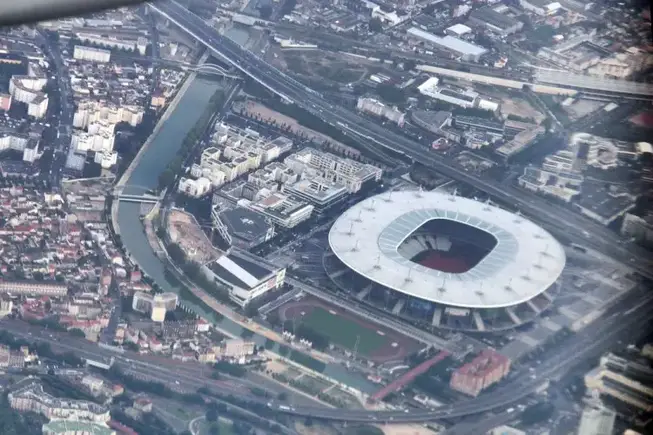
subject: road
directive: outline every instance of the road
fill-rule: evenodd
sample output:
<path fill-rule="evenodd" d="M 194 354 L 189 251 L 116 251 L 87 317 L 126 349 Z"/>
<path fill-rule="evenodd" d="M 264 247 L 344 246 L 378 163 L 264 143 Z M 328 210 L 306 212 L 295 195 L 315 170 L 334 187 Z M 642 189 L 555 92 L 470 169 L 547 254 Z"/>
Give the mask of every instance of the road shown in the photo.
<path fill-rule="evenodd" d="M 514 370 L 506 383 L 498 387 L 490 394 L 430 410 L 402 411 L 377 411 L 336 409 L 296 404 L 291 406 L 247 396 L 248 400 L 269 406 L 279 412 L 302 416 L 338 421 L 411 423 L 424 422 L 484 413 L 493 410 L 501 410 L 536 393 L 548 379 L 558 377 L 586 359 L 596 357 L 620 340 L 626 339 L 631 340 L 637 335 L 637 331 L 647 331 L 653 318 L 653 295 L 644 294 L 637 305 L 625 315 L 621 312 L 616 312 L 595 322 L 591 328 L 581 331 L 558 346 L 550 357 L 537 366 L 532 373 L 526 368 Z M 258 383 L 254 380 L 217 381 L 206 378 L 204 365 L 197 363 L 183 363 L 166 358 L 130 353 L 117 356 L 118 361 L 131 372 L 168 382 L 180 382 L 182 387 L 196 388 L 200 386 L 209 386 L 227 394 L 247 395 L 245 388 Z M 98 347 L 91 342 L 64 334 L 52 333 L 52 338 L 48 331 L 13 320 L 1 320 L 0 327 L 15 335 L 26 339 L 48 342 L 54 350 L 75 352 L 87 358 L 109 357 L 115 355 L 111 351 Z M 463 428 L 452 428 L 448 435 L 462 435 L 484 433 L 484 431 L 471 432 L 466 424 Z M 484 421 L 478 424 L 489 425 Z"/>
<path fill-rule="evenodd" d="M 570 241 L 596 249 L 629 264 L 642 275 L 653 279 L 653 258 L 640 248 L 622 245 L 620 237 L 604 226 L 561 206 L 557 206 L 515 187 L 481 177 L 453 164 L 421 145 L 402 135 L 398 134 L 364 118 L 352 111 L 326 102 L 320 94 L 282 73 L 236 43 L 221 35 L 201 19 L 172 0 L 164 0 L 150 5 L 153 9 L 166 17 L 242 72 L 287 101 L 294 103 L 344 131 L 354 138 L 378 144 L 378 148 L 384 148 L 402 153 L 449 178 L 468 184 L 501 202 L 514 205 L 522 214 L 536 218 L 544 227 L 562 230 L 567 234 Z M 584 237 L 585 231 L 591 237 Z"/>
<path fill-rule="evenodd" d="M 60 100 L 60 110 L 59 123 L 57 127 L 57 137 L 53 149 L 53 156 L 52 163 L 48 178 L 53 186 L 58 186 L 61 181 L 69 147 L 70 147 L 74 110 L 73 96 L 69 78 L 68 70 L 63 60 L 60 48 L 59 43 L 47 37 L 45 33 L 39 32 L 39 41 L 44 43 L 45 50 L 54 65 L 55 74 Z"/>

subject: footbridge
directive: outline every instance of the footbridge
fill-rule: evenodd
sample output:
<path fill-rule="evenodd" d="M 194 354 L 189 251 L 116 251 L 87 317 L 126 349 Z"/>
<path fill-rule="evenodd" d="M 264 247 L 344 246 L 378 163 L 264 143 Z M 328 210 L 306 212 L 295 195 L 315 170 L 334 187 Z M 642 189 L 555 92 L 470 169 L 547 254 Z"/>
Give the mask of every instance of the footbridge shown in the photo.
<path fill-rule="evenodd" d="M 156 204 L 164 197 L 161 195 L 155 195 L 151 193 L 152 189 L 144 186 L 134 185 L 123 185 L 121 186 L 115 186 L 112 192 L 112 197 L 122 202 L 130 202 Z"/>

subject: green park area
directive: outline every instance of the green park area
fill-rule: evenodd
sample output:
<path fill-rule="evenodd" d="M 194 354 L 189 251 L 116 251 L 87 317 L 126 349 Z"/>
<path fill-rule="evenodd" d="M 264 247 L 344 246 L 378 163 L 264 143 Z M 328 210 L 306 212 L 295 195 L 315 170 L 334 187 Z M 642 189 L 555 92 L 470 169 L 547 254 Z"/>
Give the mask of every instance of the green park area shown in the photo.
<path fill-rule="evenodd" d="M 386 344 L 388 339 L 384 336 L 378 334 L 375 330 L 367 328 L 354 321 L 332 313 L 321 307 L 316 307 L 304 315 L 301 323 L 315 331 L 317 331 L 329 338 L 332 344 L 353 350 L 358 338 L 358 353 L 362 355 L 369 355 L 381 348 Z"/>

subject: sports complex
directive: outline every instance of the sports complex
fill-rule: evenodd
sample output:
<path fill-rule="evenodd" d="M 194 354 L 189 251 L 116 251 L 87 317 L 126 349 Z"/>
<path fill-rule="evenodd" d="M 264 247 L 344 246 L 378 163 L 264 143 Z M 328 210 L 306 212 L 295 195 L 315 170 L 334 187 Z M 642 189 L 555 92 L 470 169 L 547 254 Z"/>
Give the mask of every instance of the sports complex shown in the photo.
<path fill-rule="evenodd" d="M 430 328 L 486 332 L 510 329 L 529 322 L 551 305 L 558 288 L 557 281 L 565 266 L 566 258 L 562 246 L 549 233 L 525 218 L 490 204 L 441 192 L 395 191 L 374 196 L 354 205 L 339 217 L 331 228 L 328 238 L 330 251 L 323 259 L 327 274 L 340 289 L 354 295 L 359 300 Z"/>

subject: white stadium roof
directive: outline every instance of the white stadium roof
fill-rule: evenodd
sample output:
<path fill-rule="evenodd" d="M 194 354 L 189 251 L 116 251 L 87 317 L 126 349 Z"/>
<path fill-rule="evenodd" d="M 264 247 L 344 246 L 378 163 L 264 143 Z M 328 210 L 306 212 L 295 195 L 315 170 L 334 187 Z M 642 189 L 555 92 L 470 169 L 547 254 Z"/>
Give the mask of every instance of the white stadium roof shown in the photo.
<path fill-rule="evenodd" d="M 384 193 L 365 200 L 351 207 L 336 220 L 329 233 L 329 244 L 336 257 L 352 270 L 372 281 L 407 295 L 445 305 L 468 308 L 501 308 L 523 303 L 542 293 L 556 281 L 565 266 L 566 258 L 563 248 L 549 233 L 527 219 L 494 206 L 469 199 L 439 192 L 398 191 Z M 457 274 L 439 271 L 416 264 L 400 254 L 397 249 L 405 239 L 423 224 L 434 219 L 452 220 L 478 228 L 492 234 L 497 240 L 496 246 L 477 265 L 466 272 Z"/>

